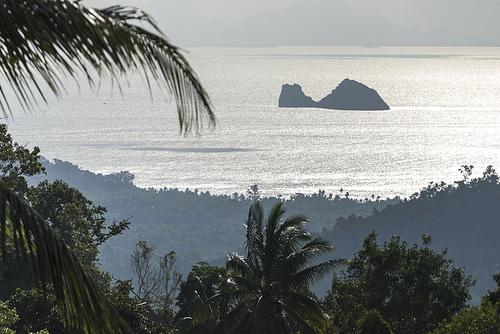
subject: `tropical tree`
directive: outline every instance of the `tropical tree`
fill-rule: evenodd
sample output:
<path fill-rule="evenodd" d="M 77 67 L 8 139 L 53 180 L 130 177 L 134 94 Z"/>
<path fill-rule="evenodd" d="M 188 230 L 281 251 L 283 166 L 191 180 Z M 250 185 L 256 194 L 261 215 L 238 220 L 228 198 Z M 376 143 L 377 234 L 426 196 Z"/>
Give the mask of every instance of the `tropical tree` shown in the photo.
<path fill-rule="evenodd" d="M 13 141 L 12 137 L 8 132 L 8 126 L 5 124 L 0 124 L 0 182 L 2 182 L 11 189 L 15 191 L 19 194 L 26 195 L 28 188 L 28 184 L 25 178 L 44 173 L 45 169 L 40 160 L 40 151 L 39 147 L 34 147 L 31 151 L 27 148 Z"/>
<path fill-rule="evenodd" d="M 193 130 L 200 131 L 205 119 L 209 126 L 215 126 L 215 119 L 208 96 L 199 81 L 196 75 L 179 49 L 172 45 L 158 28 L 151 16 L 138 9 L 115 6 L 100 10 L 86 7 L 79 1 L 49 0 L 0 0 L 0 71 L 15 94 L 21 106 L 26 110 L 32 110 L 40 96 L 45 101 L 44 89 L 48 89 L 59 97 L 64 90 L 61 75 L 68 75 L 78 81 L 78 75 L 83 75 L 91 86 L 95 84 L 94 77 L 110 76 L 113 82 L 118 82 L 118 75 L 134 70 L 142 70 L 150 88 L 151 79 L 171 92 L 176 98 L 180 129 L 185 134 Z M 3 256 L 2 273 L 6 268 L 6 238 L 10 237 L 19 256 L 31 264 L 34 280 L 44 283 L 49 279 L 53 284 L 56 298 L 66 324 L 93 333 L 130 333 L 129 329 L 94 282 L 86 273 L 77 258 L 50 226 L 19 196 L 0 181 L 0 245 Z M 0 87 L 0 107 L 5 117 L 13 113 L 3 83 Z M 131 19 L 146 22 L 152 27 L 152 31 L 130 23 Z"/>
<path fill-rule="evenodd" d="M 176 298 L 176 306 L 178 310 L 174 319 L 174 323 L 183 318 L 189 318 L 198 307 L 201 304 L 209 298 L 215 295 L 218 291 L 218 287 L 222 279 L 226 274 L 225 267 L 211 266 L 206 262 L 200 262 L 193 266 L 185 281 L 182 281 L 180 285 L 180 291 Z"/>
<path fill-rule="evenodd" d="M 10 327 L 14 325 L 19 318 L 19 317 L 16 313 L 16 311 L 11 309 L 2 301 L 0 301 L 0 333 L 5 334 L 15 334 L 16 332 L 15 331 L 10 329 Z M 46 330 L 42 330 L 35 333 L 38 334 L 48 334 L 50 333 Z"/>
<path fill-rule="evenodd" d="M 497 285 L 496 289 L 487 293 L 482 297 L 480 306 L 474 306 L 465 309 L 450 319 L 445 319 L 431 334 L 464 334 L 487 333 L 499 333 L 500 321 L 500 273 L 497 274 L 493 275 L 493 279 Z"/>
<path fill-rule="evenodd" d="M 261 204 L 257 202 L 250 207 L 247 223 L 246 244 L 246 258 L 234 253 L 229 255 L 226 265 L 229 275 L 222 283 L 219 292 L 205 302 L 195 311 L 191 320 L 191 325 L 193 329 L 210 328 L 215 333 L 292 333 L 298 331 L 302 333 L 316 333 L 315 328 L 324 328 L 328 321 L 315 299 L 306 293 L 309 285 L 317 282 L 334 269 L 346 263 L 346 260 L 338 259 L 312 264 L 326 253 L 333 251 L 333 244 L 319 238 L 313 239 L 308 231 L 304 228 L 307 218 L 302 215 L 291 216 L 284 220 L 285 211 L 282 207 L 283 202 L 279 202 L 272 208 L 266 220 Z"/>
<path fill-rule="evenodd" d="M 377 234 L 373 231 L 365 240 L 362 248 L 353 257 L 346 270 L 334 275 L 331 289 L 325 297 L 324 305 L 332 313 L 335 324 L 339 326 L 341 333 L 353 333 L 359 322 L 368 311 L 377 310 L 384 320 L 388 322 L 393 333 L 428 333 L 445 319 L 449 319 L 467 306 L 467 302 L 471 298 L 469 289 L 475 282 L 471 277 L 466 275 L 463 269 L 455 266 L 453 260 L 447 258 L 447 250 L 437 253 L 430 248 L 431 237 L 424 235 L 422 239 L 423 247 L 416 244 L 410 246 L 398 236 L 392 236 L 390 240 L 381 245 L 377 241 Z"/>

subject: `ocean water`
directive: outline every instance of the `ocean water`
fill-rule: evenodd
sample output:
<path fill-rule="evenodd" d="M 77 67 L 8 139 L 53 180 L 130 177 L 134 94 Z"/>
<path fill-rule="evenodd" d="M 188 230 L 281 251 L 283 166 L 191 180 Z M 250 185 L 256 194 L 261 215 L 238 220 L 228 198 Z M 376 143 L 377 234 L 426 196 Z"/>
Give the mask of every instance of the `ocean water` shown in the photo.
<path fill-rule="evenodd" d="M 122 93 L 105 78 L 98 89 L 89 89 L 84 82 L 79 87 L 69 78 L 65 85 L 67 93 L 61 100 L 49 97 L 47 106 L 42 101 L 34 112 L 26 114 L 13 103 L 13 116 L 7 120 L 10 131 L 18 143 L 40 147 L 44 157 L 69 161 L 93 172 L 109 173 L 127 170 L 136 175 L 135 184 L 141 187 L 196 189 L 220 194 L 243 193 L 250 185 L 258 184 L 264 195 L 311 193 L 322 190 L 338 195 L 340 187 L 355 198 L 408 196 L 434 181 L 452 182 L 463 178 L 458 170 L 464 164 L 475 166 L 473 176 L 480 176 L 488 164 L 500 169 L 500 48 L 400 47 L 365 48 L 359 47 L 277 47 L 273 48 L 189 48 L 187 56 L 211 97 L 217 118 L 215 130 L 185 137 L 180 135 L 172 97 L 154 86 L 151 95 L 143 78 L 136 74 L 120 80 Z M 278 108 L 278 100 L 282 84 L 300 83 L 305 94 L 318 100 L 330 93 L 344 78 L 357 80 L 374 89 L 392 108 L 388 111 L 345 111 L 305 108 Z"/>

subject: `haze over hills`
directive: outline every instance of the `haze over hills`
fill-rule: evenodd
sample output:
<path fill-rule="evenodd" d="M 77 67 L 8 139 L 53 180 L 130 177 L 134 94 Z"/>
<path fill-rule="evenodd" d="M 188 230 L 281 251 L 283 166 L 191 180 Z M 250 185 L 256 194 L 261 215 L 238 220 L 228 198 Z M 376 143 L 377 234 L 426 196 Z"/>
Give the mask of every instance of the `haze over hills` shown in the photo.
<path fill-rule="evenodd" d="M 454 31 L 444 25 L 425 32 L 416 27 L 407 27 L 386 19 L 383 11 L 356 9 L 346 6 L 343 0 L 302 1 L 278 11 L 263 11 L 232 23 L 219 22 L 217 18 L 209 19 L 200 13 L 192 1 L 178 0 L 152 0 L 143 8 L 155 17 L 161 27 L 175 44 L 183 46 L 245 46 L 252 47 L 286 45 L 297 46 L 347 45 L 352 46 L 489 46 L 500 45 L 499 41 L 474 36 Z"/>

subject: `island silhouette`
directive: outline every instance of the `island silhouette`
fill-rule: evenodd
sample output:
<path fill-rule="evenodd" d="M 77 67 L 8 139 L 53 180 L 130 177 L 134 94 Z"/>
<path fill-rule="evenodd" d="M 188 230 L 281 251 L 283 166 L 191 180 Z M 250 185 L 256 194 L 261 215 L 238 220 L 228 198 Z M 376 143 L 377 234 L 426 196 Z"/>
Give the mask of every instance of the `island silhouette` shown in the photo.
<path fill-rule="evenodd" d="M 310 107 L 331 109 L 344 110 L 390 110 L 389 106 L 383 100 L 375 90 L 359 82 L 346 78 L 328 95 L 318 102 L 315 101 L 310 97 L 304 94 L 300 85 L 296 84 L 291 85 L 287 84 L 283 84 L 279 100 L 279 107 Z"/>

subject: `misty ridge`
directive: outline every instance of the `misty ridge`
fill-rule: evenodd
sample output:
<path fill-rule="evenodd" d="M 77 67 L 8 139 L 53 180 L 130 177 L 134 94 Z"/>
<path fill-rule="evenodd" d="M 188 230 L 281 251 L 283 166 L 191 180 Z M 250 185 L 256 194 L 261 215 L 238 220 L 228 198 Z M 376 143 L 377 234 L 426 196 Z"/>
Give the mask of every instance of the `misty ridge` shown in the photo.
<path fill-rule="evenodd" d="M 272 47 L 280 45 L 295 46 L 364 46 L 368 47 L 389 46 L 499 46 L 499 41 L 479 37 L 455 31 L 445 26 L 423 33 L 416 27 L 408 28 L 386 19 L 381 11 L 366 11 L 347 7 L 342 0 L 304 1 L 288 7 L 278 12 L 265 11 L 247 17 L 236 23 L 223 23 L 215 19 L 209 20 L 199 12 L 191 1 L 177 0 L 152 0 L 144 9 L 149 12 L 153 13 L 159 24 L 171 40 L 175 40 L 177 44 L 187 47 Z"/>
<path fill-rule="evenodd" d="M 107 241 L 101 249 L 100 259 L 103 269 L 111 271 L 116 278 L 127 279 L 133 276 L 127 259 L 136 243 L 144 239 L 157 248 L 158 253 L 176 251 L 178 267 L 186 276 L 192 265 L 201 261 L 207 261 L 212 265 L 223 266 L 228 253 L 235 251 L 241 252 L 244 246 L 245 229 L 243 224 L 247 216 L 249 206 L 257 200 L 268 210 L 278 201 L 283 201 L 288 215 L 303 214 L 309 218 L 308 229 L 316 236 L 333 242 L 336 251 L 327 258 L 350 258 L 362 247 L 364 238 L 372 231 L 376 231 L 382 241 L 388 241 L 392 235 L 398 235 L 410 244 L 419 242 L 423 234 L 432 236 L 432 249 L 440 252 L 445 249 L 456 264 L 477 280 L 477 285 L 472 288 L 473 304 L 477 304 L 481 295 L 496 287 L 490 276 L 498 272 L 500 260 L 500 246 L 498 242 L 500 209 L 498 202 L 500 195 L 500 180 L 494 168 L 488 166 L 482 177 L 472 178 L 460 168 L 463 178 L 452 183 L 434 182 L 408 198 L 392 198 L 383 199 L 374 194 L 369 198 L 357 199 L 346 189 L 339 188 L 338 194 L 328 194 L 321 190 L 311 195 L 297 193 L 288 198 L 278 196 L 263 197 L 258 185 L 250 186 L 246 193 L 236 193 L 228 195 L 218 195 L 191 189 L 164 188 L 160 189 L 136 187 L 133 183 L 135 177 L 132 173 L 124 171 L 107 175 L 97 174 L 81 169 L 74 164 L 56 159 L 51 162 L 42 158 L 47 174 L 29 181 L 33 185 L 45 179 L 50 182 L 59 179 L 78 189 L 93 202 L 107 207 L 107 219 L 130 218 L 131 225 L 128 231 Z M 325 280 L 312 290 L 321 297 L 330 286 L 331 281 Z M 472 170 L 473 166 L 467 166 L 467 170 Z"/>

